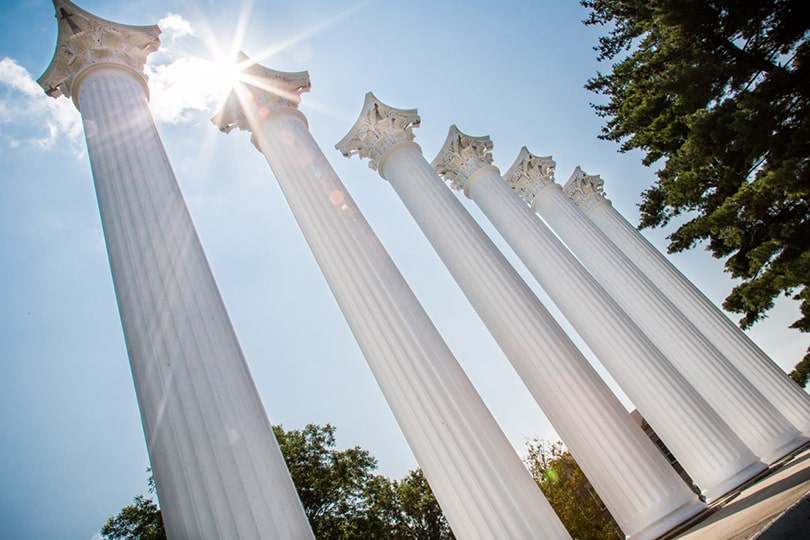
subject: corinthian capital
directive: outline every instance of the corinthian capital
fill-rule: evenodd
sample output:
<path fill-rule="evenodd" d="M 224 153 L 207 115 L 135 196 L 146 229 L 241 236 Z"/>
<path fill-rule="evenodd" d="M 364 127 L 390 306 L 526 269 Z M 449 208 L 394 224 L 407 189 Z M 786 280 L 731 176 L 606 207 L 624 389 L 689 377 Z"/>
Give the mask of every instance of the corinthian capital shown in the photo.
<path fill-rule="evenodd" d="M 597 205 L 604 202 L 609 202 L 605 196 L 603 187 L 604 182 L 599 175 L 587 175 L 578 165 L 564 186 L 563 189 L 567 196 L 573 200 L 583 211 L 587 213 Z"/>
<path fill-rule="evenodd" d="M 449 183 L 452 188 L 458 190 L 462 189 L 473 174 L 484 167 L 490 167 L 493 159 L 491 152 L 493 144 L 489 136 L 472 137 L 459 131 L 456 125 L 452 125 L 442 148 L 431 163 L 432 167 Z"/>
<path fill-rule="evenodd" d="M 538 193 L 551 186 L 556 185 L 554 175 L 556 164 L 550 156 L 538 156 L 533 154 L 524 146 L 513 164 L 503 177 L 513 190 L 526 202 L 531 205 Z"/>
<path fill-rule="evenodd" d="M 63 96 L 70 97 L 75 94 L 74 84 L 79 74 L 94 64 L 117 64 L 125 67 L 140 75 L 145 83 L 146 79 L 143 69 L 147 56 L 158 49 L 160 29 L 156 25 L 146 26 L 132 26 L 115 23 L 95 16 L 83 10 L 68 0 L 54 0 L 58 29 L 56 50 L 49 66 L 37 82 L 50 97 Z"/>
<path fill-rule="evenodd" d="M 231 91 L 223 106 L 211 120 L 222 131 L 227 133 L 236 128 L 253 132 L 256 126 L 251 123 L 269 116 L 271 112 L 280 109 L 296 109 L 301 100 L 301 94 L 310 90 L 311 86 L 308 72 L 283 72 L 270 69 L 256 63 L 241 51 L 237 54 L 237 64 L 240 68 L 239 80 Z"/>
<path fill-rule="evenodd" d="M 416 109 L 398 109 L 387 106 L 378 100 L 372 93 L 368 92 L 359 118 L 344 138 L 336 144 L 336 148 L 346 157 L 350 157 L 355 154 L 369 159 L 369 167 L 373 170 L 378 170 L 381 158 L 395 145 L 405 142 L 410 142 L 414 140 L 413 128 L 418 127 L 421 122 Z"/>

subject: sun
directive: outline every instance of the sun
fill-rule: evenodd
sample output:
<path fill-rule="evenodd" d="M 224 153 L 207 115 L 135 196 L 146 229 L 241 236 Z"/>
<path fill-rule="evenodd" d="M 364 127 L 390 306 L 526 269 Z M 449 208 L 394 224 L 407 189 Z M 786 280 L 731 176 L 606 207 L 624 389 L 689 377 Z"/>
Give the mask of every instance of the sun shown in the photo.
<path fill-rule="evenodd" d="M 235 51 L 234 53 L 226 55 L 222 54 L 210 60 L 208 74 L 212 87 L 216 89 L 215 95 L 220 96 L 222 101 L 238 83 L 243 80 L 243 76 L 242 71 L 244 66 L 237 62 Z"/>

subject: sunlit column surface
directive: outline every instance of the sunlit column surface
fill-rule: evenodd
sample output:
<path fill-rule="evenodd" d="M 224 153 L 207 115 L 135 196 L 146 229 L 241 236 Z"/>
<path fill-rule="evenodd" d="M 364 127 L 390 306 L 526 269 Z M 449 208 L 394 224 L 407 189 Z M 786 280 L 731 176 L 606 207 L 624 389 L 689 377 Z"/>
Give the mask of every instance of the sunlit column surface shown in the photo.
<path fill-rule="evenodd" d="M 765 467 L 696 392 L 544 223 L 508 186 L 492 163 L 492 143 L 489 137 L 470 137 L 452 126 L 442 149 L 431 164 L 453 189 L 461 190 L 479 206 L 594 353 L 608 370 L 708 499 L 719 496 L 753 476 Z M 665 479 L 647 474 L 643 467 L 622 478 L 626 486 L 610 485 L 602 491 L 596 477 L 591 481 L 606 501 L 612 496 L 621 498 L 620 488 L 633 489 L 633 482 L 665 485 L 682 482 L 669 466 Z M 650 516 L 662 509 L 650 508 Z"/>
<path fill-rule="evenodd" d="M 413 141 L 412 128 L 418 126 L 419 118 L 415 110 L 400 110 L 385 106 L 369 92 L 357 123 L 337 146 L 346 157 L 356 154 L 371 161 L 369 166 L 390 182 L 554 426 L 625 532 L 633 538 L 652 538 L 701 510 L 704 506 L 682 481 L 672 482 L 672 470 L 594 370 L 487 236 L 446 187 Z"/>
<path fill-rule="evenodd" d="M 569 538 L 565 530 L 490 413 L 309 132 L 305 117 L 297 108 L 301 92 L 310 89 L 307 73 L 282 73 L 253 64 L 244 69 L 245 84 L 239 83 L 213 122 L 226 132 L 236 127 L 253 132 L 252 141 L 267 160 L 326 279 L 457 538 Z"/>
<path fill-rule="evenodd" d="M 158 26 L 136 27 L 116 24 L 95 17 L 66 1 L 55 1 L 59 26 L 57 51 L 51 64 L 39 82 L 50 96 L 71 96 L 81 111 L 113 279 L 151 462 L 167 534 L 170 539 L 203 539 L 312 538 L 311 530 L 279 449 L 148 107 L 146 82 L 142 70 L 147 55 L 159 47 Z"/>
<path fill-rule="evenodd" d="M 535 156 L 524 147 L 504 178 L 517 192 L 549 225 L 592 274 L 674 366 L 753 452 L 766 463 L 772 463 L 801 444 L 805 439 L 720 352 L 701 333 L 618 249 L 564 193 L 553 177 L 554 165 L 552 159 Z"/>
<path fill-rule="evenodd" d="M 614 243 L 704 334 L 775 407 L 805 435 L 810 435 L 810 397 L 737 326 L 616 210 L 604 195 L 603 182 L 598 175 L 587 175 L 578 168 L 563 189 Z"/>

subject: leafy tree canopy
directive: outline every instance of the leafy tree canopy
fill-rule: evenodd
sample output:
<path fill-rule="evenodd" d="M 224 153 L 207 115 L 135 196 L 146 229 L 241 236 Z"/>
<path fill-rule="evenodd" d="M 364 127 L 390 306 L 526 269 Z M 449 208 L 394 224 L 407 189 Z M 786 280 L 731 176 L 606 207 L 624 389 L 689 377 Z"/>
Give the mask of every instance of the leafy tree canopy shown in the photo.
<path fill-rule="evenodd" d="M 375 458 L 367 451 L 357 447 L 340 450 L 335 449 L 335 428 L 328 424 L 324 426 L 309 424 L 304 429 L 286 431 L 280 426 L 274 426 L 275 435 L 297 489 L 306 514 L 317 538 L 341 538 L 357 527 L 357 521 L 374 520 L 369 514 L 370 509 L 365 491 L 378 485 L 372 480 L 377 463 Z"/>
<path fill-rule="evenodd" d="M 404 479 L 397 481 L 375 473 L 378 461 L 367 451 L 357 446 L 342 450 L 336 449 L 335 428 L 328 424 L 323 426 L 311 424 L 299 430 L 286 430 L 280 426 L 272 427 L 316 538 L 335 539 L 449 540 L 454 538 L 447 522 L 421 470 L 411 471 Z M 140 495 L 117 515 L 109 518 L 101 532 L 107 540 L 166 540 L 160 511 L 154 501 Z M 150 492 L 154 493 L 154 480 L 149 478 Z"/>
<path fill-rule="evenodd" d="M 748 327 L 765 316 L 781 293 L 800 301 L 801 317 L 791 327 L 810 332 L 810 43 L 810 21 L 804 0 L 581 0 L 590 11 L 586 25 L 603 25 L 607 31 L 596 48 L 599 61 L 612 61 L 610 72 L 593 77 L 585 87 L 608 98 L 606 103 L 594 105 L 598 114 L 607 120 L 601 138 L 621 143 L 621 150 L 641 149 L 646 165 L 661 164 L 656 183 L 642 194 L 641 227 L 666 225 L 675 215 L 685 220 L 670 236 L 670 251 L 682 251 L 704 240 L 715 257 L 724 258 L 727 271 L 741 281 L 725 300 L 724 308 L 742 314 L 741 326 Z"/>
<path fill-rule="evenodd" d="M 412 470 L 404 479 L 394 483 L 399 508 L 396 523 L 398 538 L 411 538 L 415 540 L 431 540 L 450 539 L 454 537 L 433 493 L 421 469 Z"/>
<path fill-rule="evenodd" d="M 541 439 L 535 439 L 527 443 L 527 456 L 524 460 L 536 482 L 543 492 L 550 504 L 573 538 L 580 540 L 617 540 L 625 537 L 571 455 L 561 442 L 551 443 Z"/>
<path fill-rule="evenodd" d="M 134 499 L 133 504 L 126 506 L 115 516 L 109 518 L 101 530 L 102 536 L 110 540 L 165 540 L 166 536 L 160 511 L 153 499 L 138 494 Z M 154 495 L 155 491 L 154 477 L 150 476 L 148 481 L 149 493 Z"/>

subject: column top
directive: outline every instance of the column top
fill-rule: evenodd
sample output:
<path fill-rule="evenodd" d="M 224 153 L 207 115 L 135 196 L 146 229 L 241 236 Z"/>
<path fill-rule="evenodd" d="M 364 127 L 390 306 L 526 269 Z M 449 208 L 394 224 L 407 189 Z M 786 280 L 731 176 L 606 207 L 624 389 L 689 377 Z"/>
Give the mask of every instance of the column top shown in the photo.
<path fill-rule="evenodd" d="M 503 177 L 513 190 L 528 204 L 532 205 L 537 195 L 544 190 L 556 184 L 554 176 L 556 163 L 551 156 L 538 156 L 532 153 L 524 146 L 520 151 L 516 159 L 510 168 Z"/>
<path fill-rule="evenodd" d="M 296 109 L 301 101 L 301 94 L 310 90 L 311 86 L 308 71 L 296 72 L 283 72 L 264 67 L 249 58 L 244 52 L 240 51 L 237 55 L 237 64 L 240 68 L 240 76 L 221 108 L 211 120 L 222 132 L 228 133 L 235 128 L 253 132 L 256 127 L 250 120 L 259 117 L 266 118 L 272 111 L 280 109 Z M 245 106 L 252 105 L 256 110 L 246 115 Z"/>
<path fill-rule="evenodd" d="M 606 197 L 603 188 L 604 182 L 599 175 L 587 175 L 578 165 L 563 188 L 566 195 L 574 201 L 583 211 L 587 213 L 601 203 L 611 203 Z"/>
<path fill-rule="evenodd" d="M 493 144 L 489 136 L 480 136 L 476 137 L 467 135 L 460 131 L 455 124 L 450 126 L 448 134 L 443 146 L 430 165 L 449 183 L 452 189 L 461 190 L 473 174 L 485 167 L 491 167 L 496 170 L 492 165 L 493 158 L 491 152 Z"/>
<path fill-rule="evenodd" d="M 359 118 L 347 134 L 335 146 L 345 157 L 349 158 L 353 155 L 369 159 L 369 167 L 373 170 L 378 170 L 381 161 L 386 152 L 396 145 L 405 142 L 412 142 L 414 138 L 413 129 L 420 126 L 420 119 L 416 109 L 397 109 L 384 104 L 371 92 L 365 94 L 365 100 Z"/>
<path fill-rule="evenodd" d="M 143 26 L 133 26 L 116 23 L 97 17 L 80 8 L 68 0 L 54 0 L 58 29 L 56 49 L 50 64 L 43 75 L 37 81 L 49 96 L 56 98 L 63 95 L 76 101 L 74 84 L 78 75 L 88 67 L 97 64 L 110 63 L 124 66 L 142 77 L 145 86 L 146 77 L 143 71 L 147 56 L 158 49 L 160 45 L 159 37 L 161 30 L 157 25 Z"/>

